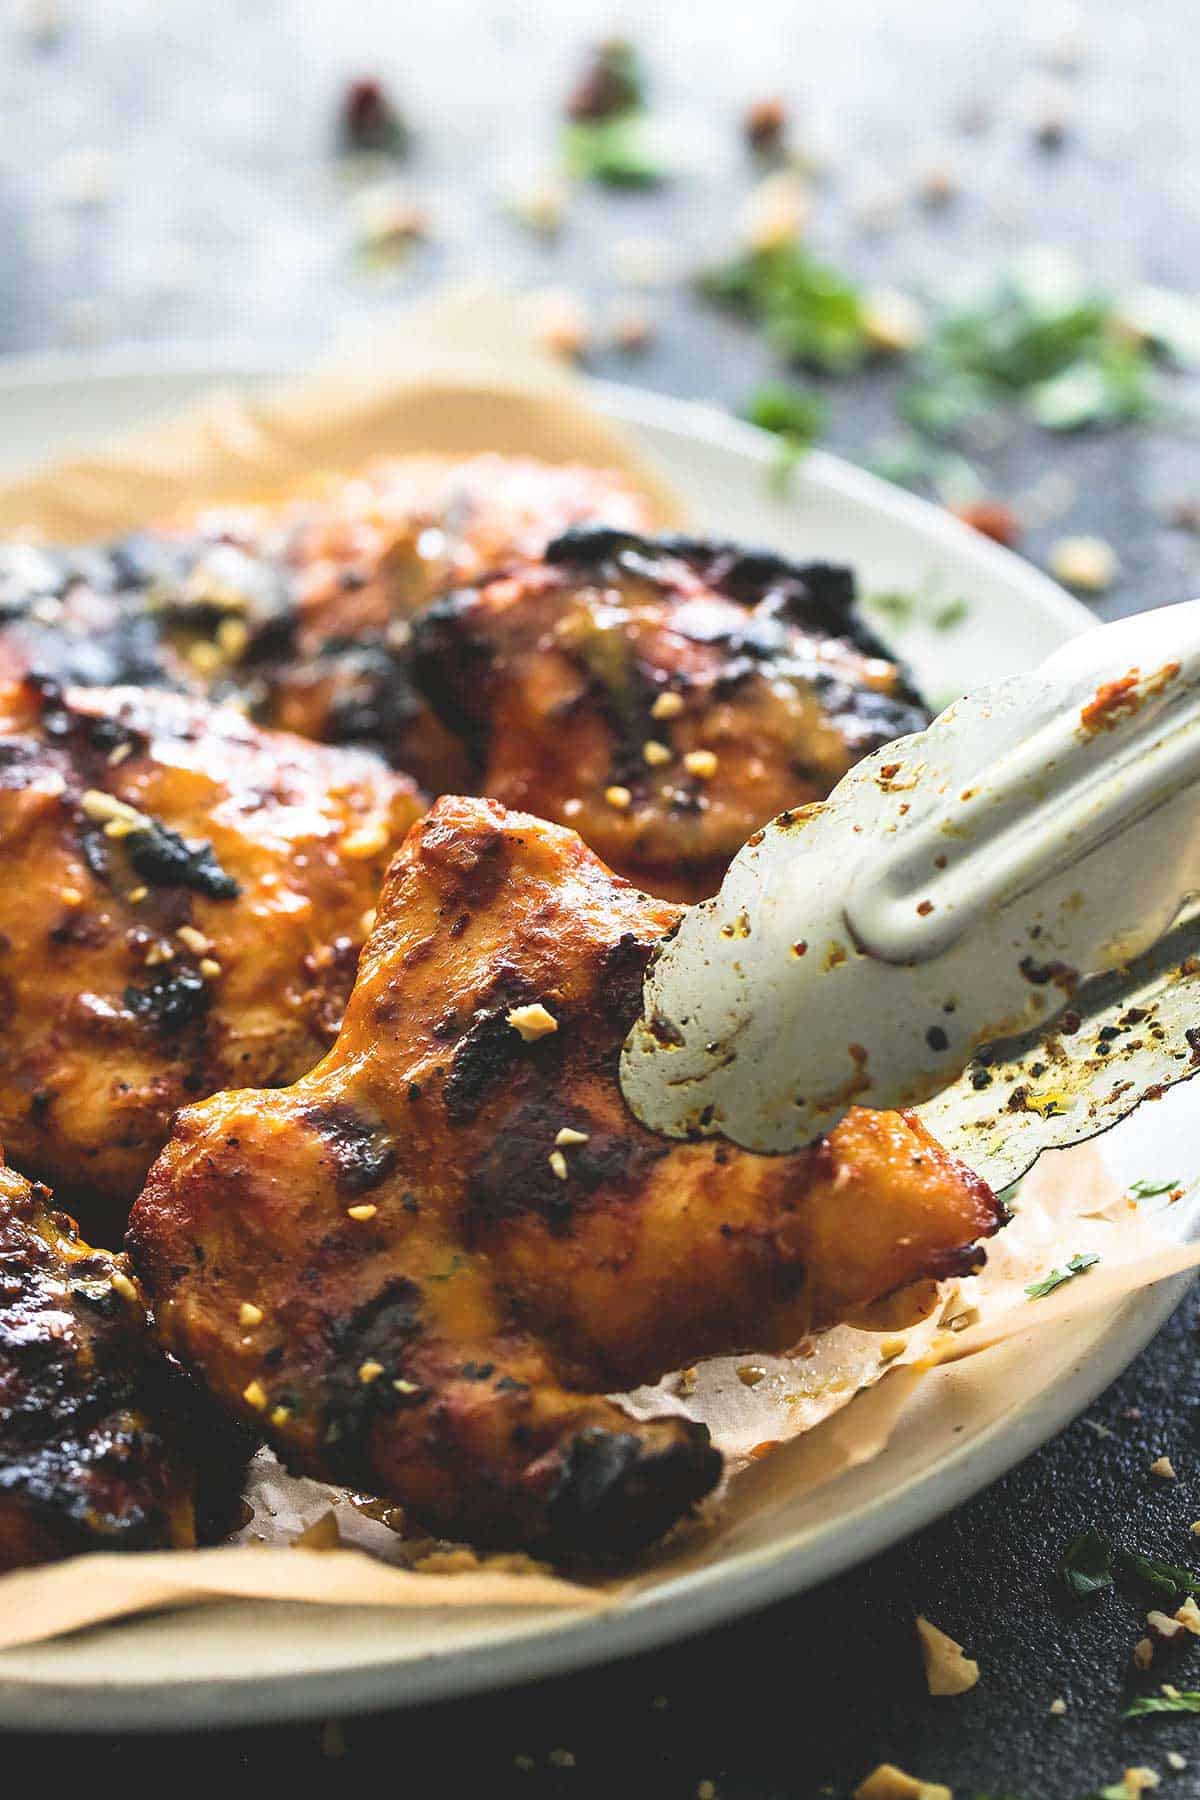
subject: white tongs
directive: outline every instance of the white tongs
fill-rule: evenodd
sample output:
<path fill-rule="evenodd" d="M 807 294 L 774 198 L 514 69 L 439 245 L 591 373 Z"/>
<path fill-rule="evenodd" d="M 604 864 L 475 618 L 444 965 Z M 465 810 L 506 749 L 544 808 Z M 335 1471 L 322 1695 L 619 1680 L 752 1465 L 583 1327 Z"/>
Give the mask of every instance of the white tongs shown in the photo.
<path fill-rule="evenodd" d="M 1075 639 L 1038 668 L 956 701 L 926 731 L 897 741 L 855 767 L 825 803 L 777 819 L 738 853 L 716 898 L 690 909 L 646 978 L 642 1015 L 624 1047 L 621 1085 L 635 1113 L 653 1128 L 674 1137 L 716 1132 L 758 1151 L 791 1151 L 831 1128 L 849 1105 L 918 1106 L 934 1134 L 999 1186 L 1019 1175 L 1043 1149 L 1091 1136 L 1200 1066 L 1200 908 L 1187 906 L 1200 889 L 1200 600 L 1106 625 Z"/>

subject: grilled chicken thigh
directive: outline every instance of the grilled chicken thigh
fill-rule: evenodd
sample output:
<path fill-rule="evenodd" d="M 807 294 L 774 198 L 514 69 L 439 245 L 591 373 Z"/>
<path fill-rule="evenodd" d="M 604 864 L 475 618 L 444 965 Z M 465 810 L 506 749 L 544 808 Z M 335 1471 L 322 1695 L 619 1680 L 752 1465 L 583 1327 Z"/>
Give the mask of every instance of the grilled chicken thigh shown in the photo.
<path fill-rule="evenodd" d="M 51 1208 L 49 1193 L 0 1165 L 0 1572 L 89 1550 L 187 1547 L 230 1528 L 251 1436 L 217 1411 L 183 1374 L 169 1365 L 152 1340 L 144 1300 L 125 1257 L 93 1249 L 81 1240 L 73 1220 Z"/>
<path fill-rule="evenodd" d="M 389 872 L 339 1039 L 320 1066 L 283 1092 L 229 1092 L 183 1110 L 134 1210 L 129 1242 L 168 1345 L 238 1417 L 260 1426 L 291 1467 L 393 1496 L 441 1531 L 552 1550 L 626 1549 L 652 1539 L 716 1484 L 720 1463 L 702 1427 L 680 1416 L 639 1422 L 606 1396 L 708 1354 L 779 1347 L 916 1278 L 969 1271 L 1002 1218 L 993 1194 L 906 1117 L 853 1110 L 830 1137 L 796 1156 L 758 1157 L 718 1141 L 668 1142 L 643 1129 L 626 1109 L 618 1085 L 618 1051 L 638 1009 L 644 966 L 680 914 L 613 875 L 573 832 L 481 799 L 444 799 L 412 830 Z"/>
<path fill-rule="evenodd" d="M 374 747 L 433 793 L 464 785 L 468 767 L 460 739 L 435 717 L 411 682 L 406 645 L 409 619 L 441 588 L 540 553 L 549 539 L 577 521 L 599 517 L 633 529 L 647 523 L 647 504 L 626 479 L 616 473 L 482 454 L 469 459 L 380 457 L 352 478 L 325 477 L 294 498 L 268 504 L 204 509 L 104 548 L 50 552 L 21 545 L 0 549 L 0 678 L 33 672 L 69 684 L 168 686 L 244 704 L 258 722 L 321 740 Z"/>
<path fill-rule="evenodd" d="M 262 731 L 231 709 L 152 689 L 62 689 L 32 679 L 0 689 L 0 1135 L 18 1168 L 55 1185 L 92 1224 L 124 1214 L 183 1102 L 247 1081 L 266 1086 L 292 1081 L 322 1057 L 337 1033 L 383 870 L 421 805 L 414 787 L 371 756 Z"/>
<path fill-rule="evenodd" d="M 874 637 L 855 609 L 850 571 L 822 564 L 800 566 L 717 543 L 675 538 L 648 539 L 601 527 L 583 527 L 551 543 L 544 559 L 459 590 L 433 605 L 414 625 L 415 678 L 449 725 L 469 733 L 474 789 L 574 827 L 612 867 L 656 894 L 694 900 L 715 891 L 729 861 L 751 833 L 784 809 L 824 798 L 853 762 L 897 735 L 921 728 L 929 717 L 903 669 Z"/>

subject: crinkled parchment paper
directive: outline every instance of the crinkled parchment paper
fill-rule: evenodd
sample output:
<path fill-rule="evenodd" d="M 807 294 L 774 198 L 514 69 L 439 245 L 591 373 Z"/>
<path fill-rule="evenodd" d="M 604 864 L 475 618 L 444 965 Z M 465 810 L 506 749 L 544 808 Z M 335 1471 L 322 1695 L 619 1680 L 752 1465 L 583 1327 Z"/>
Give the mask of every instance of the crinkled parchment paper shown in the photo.
<path fill-rule="evenodd" d="M 747 1353 L 679 1373 L 629 1399 L 638 1413 L 678 1409 L 706 1422 L 727 1458 L 729 1477 L 702 1519 L 685 1528 L 622 1582 L 575 1583 L 513 1558 L 483 1559 L 430 1543 L 406 1528 L 401 1510 L 288 1474 L 264 1450 L 251 1465 L 246 1497 L 252 1515 L 231 1545 L 203 1551 L 91 1556 L 0 1578 L 0 1650 L 138 1612 L 218 1598 L 408 1608 L 595 1608 L 737 1551 L 800 1542 L 833 1508 L 851 1508 L 865 1496 L 862 1478 L 886 1446 L 896 1490 L 982 1431 L 1002 1422 L 1048 1380 L 1077 1368 L 1108 1315 L 1139 1287 L 1200 1263 L 1200 1247 L 1175 1245 L 1130 1199 L 1115 1192 L 1096 1150 L 1049 1154 L 1019 1188 L 1016 1218 L 989 1247 L 986 1269 L 977 1278 L 918 1289 L 874 1316 L 871 1330 L 843 1326 L 781 1358 Z M 77 541 L 125 530 L 202 500 L 270 498 L 326 469 L 347 471 L 374 453 L 510 451 L 625 468 L 649 491 L 664 525 L 680 513 L 662 481 L 588 404 L 585 386 L 536 349 L 516 302 L 473 288 L 421 307 L 332 355 L 312 373 L 251 399 L 225 390 L 94 455 L 80 455 L 0 488 L 0 533 Z M 1079 1251 L 1097 1251 L 1103 1261 L 1047 1298 L 1029 1299 L 1024 1288 Z"/>

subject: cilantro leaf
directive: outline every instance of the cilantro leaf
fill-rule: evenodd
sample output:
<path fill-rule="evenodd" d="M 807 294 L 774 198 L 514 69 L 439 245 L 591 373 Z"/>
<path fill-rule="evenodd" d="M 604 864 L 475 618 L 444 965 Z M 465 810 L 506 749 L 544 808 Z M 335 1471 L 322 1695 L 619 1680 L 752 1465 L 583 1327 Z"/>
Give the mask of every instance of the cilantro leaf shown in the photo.
<path fill-rule="evenodd" d="M 790 384 L 776 382 L 765 384 L 754 391 L 746 407 L 746 419 L 765 430 L 804 443 L 812 442 L 823 427 L 827 409 L 822 397 Z"/>
<path fill-rule="evenodd" d="M 657 148 L 648 122 L 640 111 L 631 110 L 601 119 L 575 121 L 564 126 L 561 140 L 563 157 L 568 173 L 575 178 L 618 187 L 647 187 L 661 183 L 668 173 L 665 160 Z"/>
<path fill-rule="evenodd" d="M 1182 1185 L 1178 1178 L 1172 1178 L 1165 1180 L 1155 1180 L 1147 1178 L 1141 1178 L 1130 1186 L 1128 1190 L 1130 1196 L 1137 1199 L 1156 1197 L 1169 1192 Z"/>
<path fill-rule="evenodd" d="M 1028 392 L 1028 410 L 1037 423 L 1053 431 L 1075 431 L 1089 426 L 1112 425 L 1145 418 L 1152 409 L 1149 360 L 1141 350 L 1132 345 L 1101 344 L 1054 376 L 1034 385 Z"/>
<path fill-rule="evenodd" d="M 1044 1297 L 1063 1285 L 1074 1277 L 1082 1274 L 1100 1262 L 1101 1258 L 1097 1253 L 1083 1252 L 1074 1254 L 1068 1261 L 1064 1269 L 1055 1268 L 1043 1279 L 1025 1287 L 1025 1293 L 1030 1299 Z"/>
<path fill-rule="evenodd" d="M 770 469 L 770 484 L 777 491 L 784 491 L 795 468 L 823 428 L 828 410 L 821 397 L 791 385 L 782 383 L 768 383 L 757 389 L 746 406 L 746 417 L 757 426 L 776 435 L 779 440 L 778 450 Z"/>
<path fill-rule="evenodd" d="M 1121 1567 L 1128 1573 L 1143 1581 L 1164 1598 L 1178 1600 L 1190 1594 L 1200 1594 L 1200 1575 L 1186 1568 L 1130 1551 L 1121 1551 L 1119 1555 Z"/>
<path fill-rule="evenodd" d="M 950 602 L 935 615 L 932 622 L 936 630 L 943 632 L 953 629 L 965 621 L 969 615 L 970 609 L 966 600 L 960 597 Z"/>
<path fill-rule="evenodd" d="M 1128 1719 L 1159 1713 L 1200 1713 L 1200 1691 L 1178 1691 L 1172 1695 L 1162 1694 L 1136 1697 L 1123 1712 L 1122 1717 Z"/>
<path fill-rule="evenodd" d="M 899 590 L 882 591 L 865 596 L 862 603 L 864 607 L 898 624 L 912 620 L 916 611 L 916 599 L 912 594 Z"/>
<path fill-rule="evenodd" d="M 1154 406 L 1152 338 L 1132 336 L 1112 300 L 1089 287 L 1070 259 L 1046 250 L 1019 257 L 996 284 L 971 305 L 947 313 L 937 325 L 918 360 L 916 381 L 901 398 L 902 411 L 918 429 L 934 437 L 950 437 L 975 418 L 1004 405 L 1020 404 L 1042 428 L 1059 432 L 1110 426 L 1146 418 Z"/>
<path fill-rule="evenodd" d="M 864 305 L 860 289 L 840 271 L 819 261 L 798 244 L 789 243 L 746 253 L 701 272 L 698 288 L 706 297 L 739 312 L 762 327 L 771 347 L 786 360 L 827 373 L 851 373 L 865 361 L 869 348 Z"/>
<path fill-rule="evenodd" d="M 1088 1529 L 1080 1533 L 1067 1547 L 1055 1573 L 1074 1596 L 1082 1598 L 1113 1585 L 1112 1562 L 1112 1546 L 1096 1529 Z"/>

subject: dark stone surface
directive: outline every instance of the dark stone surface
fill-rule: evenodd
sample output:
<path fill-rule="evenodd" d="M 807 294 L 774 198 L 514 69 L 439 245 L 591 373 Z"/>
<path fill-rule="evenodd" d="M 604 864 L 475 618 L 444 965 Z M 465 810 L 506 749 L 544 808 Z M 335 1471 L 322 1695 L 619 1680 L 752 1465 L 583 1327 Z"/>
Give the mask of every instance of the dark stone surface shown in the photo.
<path fill-rule="evenodd" d="M 684 277 L 730 244 L 732 212 L 754 179 L 735 127 L 745 102 L 776 90 L 793 100 L 799 141 L 822 151 L 813 241 L 865 279 L 935 289 L 1032 241 L 1065 244 L 1114 287 L 1138 276 L 1194 289 L 1200 265 L 1196 16 L 1185 0 L 1097 0 L 1073 26 L 1052 8 L 998 0 L 985 9 L 938 0 L 845 0 L 836 8 L 763 0 L 648 7 L 625 14 L 648 54 L 663 119 L 678 136 L 683 173 L 660 194 L 581 196 L 555 246 L 535 242 L 505 218 L 497 196 L 547 161 L 555 113 L 583 41 L 623 16 L 585 1 L 448 0 L 416 9 L 367 0 L 351 9 L 285 0 L 162 0 L 65 4 L 58 44 L 38 49 L 11 5 L 0 25 L 0 351 L 135 338 L 308 347 L 445 277 L 489 271 L 526 285 L 567 284 L 590 297 L 600 326 L 623 293 L 615 243 L 646 234 L 662 239 L 677 280 L 639 298 L 659 327 L 656 343 L 636 360 L 600 346 L 592 365 L 607 375 L 740 406 L 769 361 L 743 329 L 702 308 Z M 1072 1800 L 1141 1762 L 1162 1771 L 1164 1794 L 1200 1795 L 1200 1719 L 1118 1723 L 1145 1600 L 1112 1593 L 1080 1606 L 1056 1591 L 1051 1573 L 1065 1543 L 1092 1523 L 1131 1545 L 1186 1561 L 1200 1504 L 1197 1361 L 1190 1302 L 1113 1389 L 1079 1422 L 968 1506 L 819 1591 L 662 1654 L 509 1694 L 348 1724 L 346 1761 L 320 1768 L 316 1727 L 191 1737 L 185 1745 L 103 1739 L 53 1749 L 56 1779 L 87 1771 L 156 1783 L 182 1761 L 201 1779 L 227 1780 L 240 1767 L 285 1793 L 295 1779 L 385 1781 L 405 1793 L 688 1796 L 709 1780 L 726 1800 L 844 1793 L 887 1757 L 957 1793 Z M 995 495 L 1023 500 L 1052 470 L 1067 477 L 1065 510 L 1028 532 L 1024 548 L 1039 559 L 1061 531 L 1099 531 L 1119 549 L 1122 579 L 1098 609 L 1107 614 L 1183 597 L 1200 588 L 1200 538 L 1163 522 L 1170 504 L 1200 493 L 1192 434 L 1165 427 L 1064 441 L 1021 429 L 976 459 Z M 431 215 L 434 236 L 397 273 L 369 280 L 356 268 L 349 204 L 328 157 L 335 100 L 349 74 L 382 74 L 411 114 L 420 142 L 403 178 Z M 933 1701 L 923 1691 L 911 1628 L 921 1609 L 978 1654 L 985 1677 L 968 1697 Z M 890 429 L 890 381 L 874 376 L 830 389 L 833 446 L 862 457 Z M 1037 149 L 1029 120 L 1047 105 L 1046 80 L 1063 83 L 1067 141 L 1057 153 Z M 914 198 L 914 173 L 934 160 L 954 169 L 961 192 L 938 212 Z M 863 205 L 893 195 L 887 229 L 865 229 Z M 1157 1483 L 1148 1464 L 1167 1450 L 1181 1479 Z M 1184 1651 L 1176 1679 L 1197 1686 L 1197 1656 Z M 1074 36 L 1081 66 L 1054 71 Z M 1191 1759 L 1182 1774 L 1167 1769 L 1168 1748 Z M 37 1742 L 6 1743 L 7 1767 Z"/>

